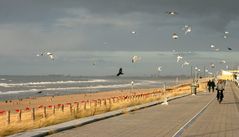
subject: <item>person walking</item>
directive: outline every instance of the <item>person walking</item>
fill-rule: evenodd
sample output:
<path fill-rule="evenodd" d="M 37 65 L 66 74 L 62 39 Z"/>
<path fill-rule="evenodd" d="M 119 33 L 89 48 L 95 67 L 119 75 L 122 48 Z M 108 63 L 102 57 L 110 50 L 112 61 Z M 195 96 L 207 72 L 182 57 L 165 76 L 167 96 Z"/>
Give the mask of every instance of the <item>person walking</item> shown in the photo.
<path fill-rule="evenodd" d="M 211 85 L 212 91 L 213 93 L 216 85 L 213 79 L 211 82 Z"/>
<path fill-rule="evenodd" d="M 207 87 L 210 94 L 210 92 L 212 87 L 211 86 L 211 80 L 209 80 L 207 84 Z"/>
<path fill-rule="evenodd" d="M 217 94 L 217 99 L 219 102 L 220 103 L 221 103 L 224 97 L 223 90 L 224 92 L 224 84 L 222 80 L 218 80 L 218 82 L 216 86 Z"/>

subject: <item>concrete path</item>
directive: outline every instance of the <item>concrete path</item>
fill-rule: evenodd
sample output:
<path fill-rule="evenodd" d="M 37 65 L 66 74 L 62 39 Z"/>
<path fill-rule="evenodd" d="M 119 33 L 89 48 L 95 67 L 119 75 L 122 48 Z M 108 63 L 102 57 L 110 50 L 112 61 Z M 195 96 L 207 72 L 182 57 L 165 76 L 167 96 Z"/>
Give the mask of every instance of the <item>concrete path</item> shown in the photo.
<path fill-rule="evenodd" d="M 76 136 L 83 137 L 166 137 L 179 136 L 192 137 L 196 136 L 211 137 L 226 137 L 235 137 L 239 135 L 239 89 L 232 83 L 228 83 L 225 92 L 225 97 L 221 105 L 215 100 L 216 93 L 206 93 L 200 94 L 196 96 L 189 96 L 171 101 L 168 106 L 159 105 L 122 115 L 93 123 L 79 127 L 54 134 L 50 135 L 52 137 L 72 137 L 78 137 Z"/>
<path fill-rule="evenodd" d="M 234 85 L 236 84 L 232 83 L 228 83 L 224 92 L 225 97 L 222 103 L 220 105 L 215 99 L 215 101 L 211 103 L 201 116 L 193 123 L 191 127 L 185 130 L 183 134 L 184 137 L 234 137 L 238 137 L 239 135 L 239 88 Z"/>

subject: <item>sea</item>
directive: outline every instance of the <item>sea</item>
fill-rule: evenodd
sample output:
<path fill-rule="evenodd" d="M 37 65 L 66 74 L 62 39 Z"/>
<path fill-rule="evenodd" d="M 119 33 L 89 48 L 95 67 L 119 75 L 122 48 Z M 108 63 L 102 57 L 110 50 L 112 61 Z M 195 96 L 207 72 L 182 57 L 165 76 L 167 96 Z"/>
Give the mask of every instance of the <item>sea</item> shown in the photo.
<path fill-rule="evenodd" d="M 190 78 L 186 77 L 170 76 L 160 77 L 156 76 L 146 77 L 127 77 L 105 76 L 97 76 L 93 77 L 93 76 L 89 77 L 83 76 L 49 75 L 37 76 L 16 76 L 0 75 L 0 101 L 10 100 L 17 99 L 23 99 L 32 97 L 47 96 L 56 96 L 70 94 L 87 93 L 107 91 L 118 90 L 130 89 L 145 88 L 159 88 L 164 86 L 162 85 L 170 86 L 178 84 Z"/>

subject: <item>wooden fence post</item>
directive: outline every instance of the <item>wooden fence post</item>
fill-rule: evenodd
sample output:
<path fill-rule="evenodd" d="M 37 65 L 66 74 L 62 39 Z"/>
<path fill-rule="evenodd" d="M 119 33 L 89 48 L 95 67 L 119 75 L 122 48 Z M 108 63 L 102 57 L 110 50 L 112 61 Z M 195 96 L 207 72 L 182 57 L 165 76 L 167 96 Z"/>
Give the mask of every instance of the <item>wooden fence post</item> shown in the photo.
<path fill-rule="evenodd" d="M 10 124 L 10 117 L 11 113 L 9 109 L 7 112 L 7 124 Z"/>
<path fill-rule="evenodd" d="M 70 112 L 72 115 L 72 104 L 70 104 Z"/>
<path fill-rule="evenodd" d="M 84 110 L 86 110 L 86 102 L 84 100 Z"/>
<path fill-rule="evenodd" d="M 56 109 L 54 104 L 53 109 L 53 114 L 55 114 L 55 109 Z"/>
<path fill-rule="evenodd" d="M 76 113 L 80 112 L 79 111 L 79 102 L 77 102 L 76 106 L 77 104 L 76 109 Z"/>
<path fill-rule="evenodd" d="M 22 117 L 22 110 L 19 110 L 18 119 L 19 123 L 21 121 Z"/>
<path fill-rule="evenodd" d="M 45 119 L 47 117 L 46 106 L 44 106 L 44 114 L 43 115 Z"/>
<path fill-rule="evenodd" d="M 35 108 L 32 108 L 32 120 L 35 121 Z"/>
<path fill-rule="evenodd" d="M 62 103 L 61 108 L 62 112 L 64 112 L 64 105 Z"/>

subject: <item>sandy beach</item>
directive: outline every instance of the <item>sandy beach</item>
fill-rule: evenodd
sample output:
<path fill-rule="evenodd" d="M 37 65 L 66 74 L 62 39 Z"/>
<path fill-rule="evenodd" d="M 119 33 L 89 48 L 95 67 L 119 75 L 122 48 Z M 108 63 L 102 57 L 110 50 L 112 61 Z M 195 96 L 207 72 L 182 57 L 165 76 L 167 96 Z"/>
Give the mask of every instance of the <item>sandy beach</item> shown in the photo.
<path fill-rule="evenodd" d="M 27 108 L 37 108 L 41 106 L 48 106 L 52 105 L 53 106 L 59 104 L 64 104 L 77 102 L 94 100 L 101 99 L 111 98 L 112 97 L 127 96 L 136 94 L 149 93 L 160 91 L 162 91 L 162 89 L 158 88 L 149 88 L 143 89 L 124 89 L 109 91 L 105 92 L 89 93 L 76 94 L 66 95 L 56 96 L 36 97 L 27 99 L 19 100 L 13 100 L 5 102 L 6 101 L 0 102 L 0 111 L 4 111 L 11 110 L 9 111 L 21 110 L 19 109 L 24 110 Z M 189 82 L 190 84 L 189 80 L 184 82 L 186 83 L 170 87 L 167 87 L 167 91 L 171 91 L 173 90 L 177 92 L 184 91 L 189 91 L 190 89 Z"/>

